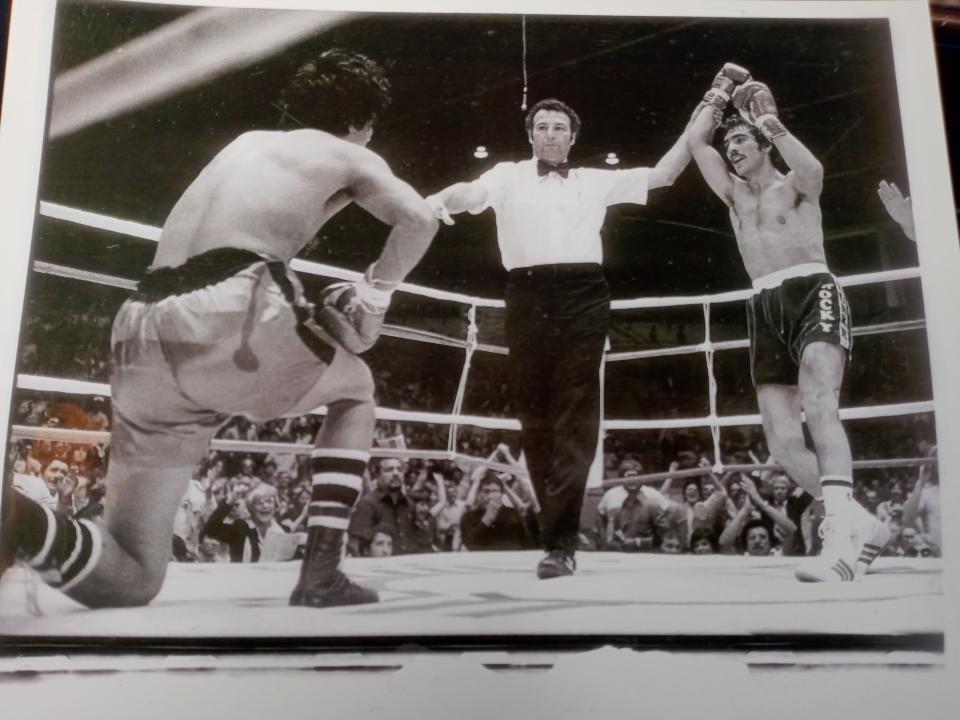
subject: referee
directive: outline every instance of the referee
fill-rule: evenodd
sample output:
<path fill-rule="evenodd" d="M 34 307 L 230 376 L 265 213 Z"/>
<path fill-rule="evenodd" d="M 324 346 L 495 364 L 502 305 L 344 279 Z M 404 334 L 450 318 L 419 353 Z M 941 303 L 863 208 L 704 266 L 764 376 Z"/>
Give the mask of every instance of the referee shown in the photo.
<path fill-rule="evenodd" d="M 574 574 L 580 512 L 589 469 L 596 453 L 602 409 L 601 372 L 609 318 L 610 290 L 601 269 L 602 251 L 600 232 L 608 206 L 620 203 L 646 204 L 649 190 L 671 185 L 690 160 L 683 136 L 652 169 L 606 170 L 570 167 L 567 158 L 581 128 L 579 116 L 570 106 L 556 99 L 544 99 L 530 109 L 525 123 L 534 158 L 518 162 L 501 162 L 471 182 L 456 183 L 426 199 L 438 218 L 452 225 L 451 214 L 495 210 L 501 261 L 510 274 L 506 294 L 506 330 L 513 393 L 517 400 L 523 450 L 540 505 L 540 540 L 547 553 L 536 569 L 541 579 Z"/>

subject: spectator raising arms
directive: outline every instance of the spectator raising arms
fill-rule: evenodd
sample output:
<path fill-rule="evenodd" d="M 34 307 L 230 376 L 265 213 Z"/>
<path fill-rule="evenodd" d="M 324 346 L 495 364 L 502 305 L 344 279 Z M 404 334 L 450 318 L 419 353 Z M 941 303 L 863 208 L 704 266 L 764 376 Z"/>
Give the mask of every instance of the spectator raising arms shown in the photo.
<path fill-rule="evenodd" d="M 789 518 L 795 528 L 800 529 L 803 514 L 814 500 L 813 496 L 795 484 L 786 474 L 781 473 L 772 476 L 769 482 L 771 491 L 770 506 L 779 513 Z M 806 548 L 802 533 L 797 531 L 790 532 L 790 527 L 782 523 L 774 525 L 773 534 L 782 547 L 784 555 L 795 556 L 802 556 L 806 554 Z"/>
<path fill-rule="evenodd" d="M 444 478 L 435 473 L 433 477 L 436 483 L 438 499 L 431 512 L 436 521 L 438 542 L 441 550 L 454 551 L 460 550 L 462 545 L 461 528 L 461 520 L 466 508 L 466 503 L 458 497 L 459 489 L 455 480 Z"/>
<path fill-rule="evenodd" d="M 762 498 L 751 478 L 745 475 L 741 475 L 740 483 L 748 498 L 722 533 L 719 540 L 721 552 L 731 554 L 765 555 L 775 551 L 780 553 L 780 546 L 776 539 L 774 528 L 778 528 L 782 537 L 790 543 L 798 529 L 791 519 Z M 761 534 L 765 534 L 765 544 Z"/>
<path fill-rule="evenodd" d="M 686 516 L 683 543 L 684 547 L 689 547 L 692 533 L 699 529 L 714 531 L 721 523 L 727 497 L 722 484 L 711 477 L 710 484 L 713 492 L 704 500 L 699 478 L 688 478 L 684 484 L 683 495 Z M 669 469 L 672 472 L 680 469 L 682 464 L 688 467 L 696 466 L 696 462 L 689 458 L 681 458 L 681 462 L 672 462 Z M 661 487 L 660 492 L 665 495 L 670 491 L 674 478 L 671 476 L 666 479 Z"/>
<path fill-rule="evenodd" d="M 246 521 L 249 517 L 249 511 L 246 502 L 246 492 L 239 493 L 233 488 L 228 488 L 226 495 L 205 523 L 201 535 L 201 545 L 206 536 L 222 543 L 229 549 L 230 562 L 247 562 L 259 560 L 260 554 L 259 543 L 255 532 Z"/>

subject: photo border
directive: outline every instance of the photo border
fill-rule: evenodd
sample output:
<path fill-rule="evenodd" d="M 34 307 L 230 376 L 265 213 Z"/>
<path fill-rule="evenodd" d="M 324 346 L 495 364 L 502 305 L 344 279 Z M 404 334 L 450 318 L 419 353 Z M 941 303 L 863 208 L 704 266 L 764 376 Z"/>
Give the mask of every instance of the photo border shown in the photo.
<path fill-rule="evenodd" d="M 960 444 L 947 441 L 960 436 L 960 384 L 950 362 L 960 356 L 960 338 L 954 319 L 960 273 L 960 257 L 932 36 L 926 4 L 917 0 L 787 0 L 702 1 L 674 0 L 666 11 L 661 3 L 596 0 L 589 5 L 592 15 L 687 16 L 749 18 L 888 18 L 890 25 L 904 143 L 915 217 L 936 415 L 940 472 L 947 480 L 943 488 L 943 508 L 960 508 L 960 493 L 950 479 L 960 476 Z M 0 351 L 0 378 L 14 378 L 24 295 L 30 260 L 30 247 L 37 220 L 39 169 L 45 134 L 56 0 L 34 0 L 14 4 L 11 12 L 0 144 L 4 167 L 0 180 L 0 212 L 6 231 L 4 281 L 0 286 L 0 334 L 11 340 Z M 957 610 L 960 587 L 955 567 L 960 531 L 951 518 L 944 522 L 944 605 L 947 609 L 946 658 L 951 671 L 960 665 Z M 581 4 L 570 2 L 544 3 L 491 1 L 482 4 L 469 3 L 456 11 L 489 14 L 584 14 Z M 276 2 L 249 0 L 226 2 L 167 0 L 140 0 L 140 4 L 334 10 L 346 8 L 311 0 Z M 349 4 L 354 11 L 450 12 L 449 3 L 404 0 L 402 6 L 367 0 Z M 11 385 L 0 408 L 5 437 L 14 389 Z"/>

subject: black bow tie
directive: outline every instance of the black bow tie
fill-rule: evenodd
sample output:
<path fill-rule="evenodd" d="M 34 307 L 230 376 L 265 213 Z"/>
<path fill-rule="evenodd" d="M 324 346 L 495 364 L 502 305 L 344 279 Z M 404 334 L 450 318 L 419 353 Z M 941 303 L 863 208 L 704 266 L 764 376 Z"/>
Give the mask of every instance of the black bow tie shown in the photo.
<path fill-rule="evenodd" d="M 552 171 L 558 173 L 561 178 L 567 178 L 570 170 L 570 166 L 567 160 L 556 165 L 552 165 L 543 161 L 538 159 L 537 164 L 537 172 L 538 176 L 543 177 Z"/>

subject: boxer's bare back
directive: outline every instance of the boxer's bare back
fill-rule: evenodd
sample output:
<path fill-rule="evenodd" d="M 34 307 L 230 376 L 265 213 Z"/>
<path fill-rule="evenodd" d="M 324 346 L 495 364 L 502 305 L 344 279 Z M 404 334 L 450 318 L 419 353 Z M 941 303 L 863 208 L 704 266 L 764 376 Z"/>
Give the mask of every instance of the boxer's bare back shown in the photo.
<path fill-rule="evenodd" d="M 244 133 L 222 150 L 190 185 L 171 212 L 164 226 L 153 267 L 177 266 L 191 257 L 215 248 L 226 247 L 245 249 L 284 261 L 292 259 L 330 218 L 357 197 L 350 185 L 358 175 L 390 173 L 380 156 L 356 144 L 321 131 L 305 129 L 286 132 L 260 131 Z"/>

